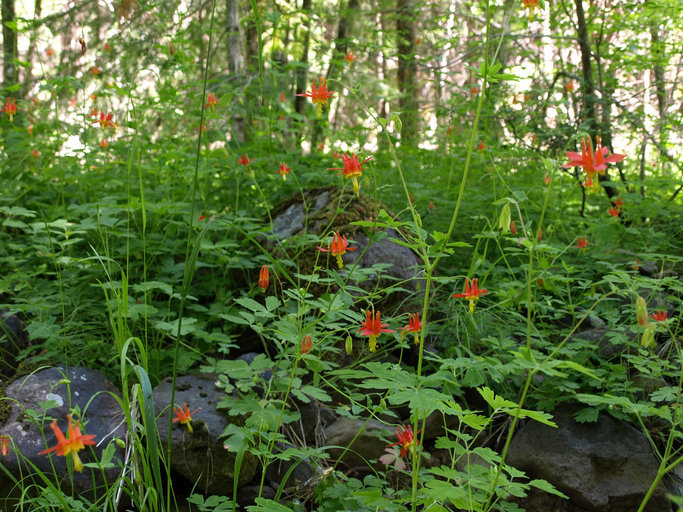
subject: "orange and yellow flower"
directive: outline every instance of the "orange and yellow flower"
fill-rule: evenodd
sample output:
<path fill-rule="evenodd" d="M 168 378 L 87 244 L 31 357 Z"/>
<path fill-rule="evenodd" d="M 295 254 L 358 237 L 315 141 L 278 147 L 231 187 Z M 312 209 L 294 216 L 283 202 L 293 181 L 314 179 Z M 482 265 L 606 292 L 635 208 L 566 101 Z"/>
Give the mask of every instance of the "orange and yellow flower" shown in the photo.
<path fill-rule="evenodd" d="M 418 334 L 422 329 L 423 325 L 419 317 L 419 313 L 409 314 L 409 324 L 402 328 L 401 338 L 408 332 L 414 333 L 414 341 L 417 346 L 419 343 L 419 338 Z"/>
<path fill-rule="evenodd" d="M 589 244 L 585 236 L 581 237 L 578 237 L 577 240 L 578 244 L 574 247 L 581 250 L 585 250 Z"/>
<path fill-rule="evenodd" d="M 283 181 L 286 181 L 288 173 L 289 174 L 290 174 L 291 168 L 289 168 L 285 162 L 280 162 L 279 170 L 278 170 L 274 172 L 281 174 Z"/>
<path fill-rule="evenodd" d="M 400 456 L 403 457 L 409 452 L 414 456 L 415 447 L 419 445 L 419 440 L 415 438 L 415 434 L 413 433 L 412 426 L 408 425 L 408 426 L 399 425 L 396 430 L 396 435 L 399 441 L 387 445 L 387 447 L 400 446 L 401 449 Z M 419 436 L 420 431 L 416 432 Z"/>
<path fill-rule="evenodd" d="M 343 164 L 343 168 L 328 168 L 328 170 L 339 170 L 343 171 L 339 175 L 344 174 L 346 179 L 352 178 L 354 192 L 357 196 L 359 193 L 359 186 L 358 179 L 362 174 L 362 166 L 373 157 L 369 157 L 362 162 L 359 162 L 358 156 L 352 153 L 350 156 L 343 152 L 342 158 Z"/>
<path fill-rule="evenodd" d="M 594 153 L 592 146 L 591 138 L 586 138 L 581 141 L 582 153 L 567 151 L 566 156 L 571 160 L 563 165 L 564 168 L 573 167 L 582 167 L 585 175 L 585 185 L 595 187 L 599 184 L 594 179 L 596 173 L 604 176 L 608 163 L 621 162 L 627 155 L 618 154 L 606 155 L 609 151 L 607 147 L 602 147 L 600 137 L 596 135 L 596 148 Z"/>
<path fill-rule="evenodd" d="M 310 336 L 306 335 L 303 339 L 301 345 L 301 353 L 302 355 L 310 353 L 312 348 L 312 341 Z"/>
<path fill-rule="evenodd" d="M 57 445 L 41 452 L 40 455 L 43 455 L 55 451 L 58 456 L 64 456 L 71 455 L 74 465 L 74 470 L 80 473 L 83 469 L 83 465 L 78 454 L 80 450 L 84 449 L 86 445 L 95 445 L 95 435 L 84 435 L 81 432 L 78 420 L 75 425 L 72 425 L 71 415 L 67 415 L 68 427 L 66 438 L 58 425 L 56 420 L 49 425 L 56 437 L 57 441 Z"/>
<path fill-rule="evenodd" d="M 246 169 L 247 166 L 248 168 L 249 163 L 255 159 L 250 159 L 246 156 L 248 155 L 242 155 L 240 159 L 238 159 L 237 164 L 240 165 L 244 165 Z"/>
<path fill-rule="evenodd" d="M 369 349 L 370 353 L 376 351 L 377 339 L 381 333 L 394 333 L 394 330 L 385 329 L 389 324 L 381 324 L 381 315 L 379 311 L 376 312 L 369 309 L 366 312 L 366 318 L 365 322 L 358 331 L 363 336 L 368 336 Z"/>
<path fill-rule="evenodd" d="M 214 108 L 219 105 L 219 103 L 215 96 L 214 92 L 210 92 L 207 96 L 207 102 L 205 106 L 205 108 Z"/>
<path fill-rule="evenodd" d="M 269 270 L 267 266 L 263 265 L 260 270 L 259 276 L 258 285 L 262 292 L 266 293 L 264 292 L 267 290 L 269 283 Z"/>
<path fill-rule="evenodd" d="M 6 456 L 9 454 L 10 448 L 10 439 L 9 435 L 4 434 L 6 435 L 0 435 L 0 453 L 2 456 Z"/>
<path fill-rule="evenodd" d="M 318 118 L 321 117 L 323 109 L 327 104 L 327 100 L 333 96 L 334 92 L 330 91 L 328 92 L 325 79 L 319 76 L 319 87 L 316 88 L 316 81 L 314 78 L 311 90 L 301 94 L 297 94 L 297 96 L 309 97 L 316 108 Z"/>
<path fill-rule="evenodd" d="M 183 408 L 178 405 L 175 406 L 174 412 L 176 416 L 173 420 L 173 423 L 179 422 L 186 425 L 190 433 L 194 432 L 191 425 L 192 417 L 200 408 L 195 409 L 194 411 L 190 412 L 186 403 L 183 403 Z"/>
<path fill-rule="evenodd" d="M 14 98 L 8 97 L 6 100 L 6 104 L 3 110 L 7 115 L 9 118 L 10 122 L 13 122 L 13 118 L 16 114 L 17 112 L 17 107 L 16 102 Z"/>
<path fill-rule="evenodd" d="M 349 64 L 349 65 L 353 64 L 353 62 L 358 58 L 350 51 L 345 55 L 345 59 Z"/>
<path fill-rule="evenodd" d="M 657 312 L 651 314 L 650 317 L 654 320 L 658 322 L 664 322 L 666 321 L 668 316 L 668 312 L 666 311 L 655 311 Z"/>
<path fill-rule="evenodd" d="M 333 235 L 329 250 L 318 246 L 318 250 L 325 252 L 329 252 L 336 257 L 339 269 L 342 269 L 343 267 L 342 255 L 349 251 L 353 251 L 357 249 L 354 247 L 348 247 L 349 243 L 345 236 L 340 235 L 340 233 L 336 231 Z"/>
<path fill-rule="evenodd" d="M 478 278 L 473 278 L 471 281 L 468 277 L 466 280 L 466 289 L 464 293 L 455 294 L 451 297 L 464 298 L 470 302 L 469 311 L 473 313 L 475 306 L 476 301 L 478 300 L 480 296 L 487 293 L 487 289 L 478 289 Z"/>

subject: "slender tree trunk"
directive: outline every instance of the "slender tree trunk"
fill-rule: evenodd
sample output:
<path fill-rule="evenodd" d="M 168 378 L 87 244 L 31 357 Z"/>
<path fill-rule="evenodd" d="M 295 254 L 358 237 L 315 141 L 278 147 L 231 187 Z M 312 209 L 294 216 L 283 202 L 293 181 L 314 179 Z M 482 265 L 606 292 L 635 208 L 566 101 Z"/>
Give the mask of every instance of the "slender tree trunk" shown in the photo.
<path fill-rule="evenodd" d="M 247 24 L 245 29 L 246 47 L 246 67 L 248 72 L 253 72 L 254 70 L 258 70 L 259 66 L 258 59 L 258 35 L 256 23 L 252 17 Z"/>
<path fill-rule="evenodd" d="M 296 76 L 296 89 L 298 94 L 306 93 L 307 87 L 307 68 L 310 43 L 310 20 L 311 0 L 303 0 L 302 10 L 306 16 L 306 23 L 304 29 L 304 41 L 302 55 L 300 61 L 302 65 L 298 70 Z M 297 114 L 303 114 L 303 113 L 307 98 L 302 96 L 296 96 L 295 103 L 295 110 Z"/>
<path fill-rule="evenodd" d="M 400 92 L 399 103 L 402 124 L 400 137 L 403 143 L 415 142 L 418 137 L 418 111 L 417 88 L 417 64 L 414 57 L 415 49 L 415 11 L 412 0 L 397 0 L 398 74 L 398 83 Z"/>
<path fill-rule="evenodd" d="M 28 62 L 32 62 L 33 57 L 36 53 L 36 29 L 31 31 L 30 41 L 26 59 Z M 23 88 L 23 96 L 27 96 L 29 89 L 30 91 L 32 77 L 31 66 L 28 66 L 25 71 L 25 78 Z M 34 27 L 37 25 L 37 21 L 41 18 L 42 12 L 42 0 L 35 0 L 34 7 Z"/>
<path fill-rule="evenodd" d="M 228 15 L 227 32 L 228 68 L 231 75 L 239 74 L 240 70 L 240 45 L 239 22 L 239 17 L 238 0 L 227 0 L 226 4 Z"/>
<path fill-rule="evenodd" d="M 663 50 L 664 46 L 660 39 L 659 28 L 655 23 L 650 27 L 651 43 L 651 55 L 654 62 L 653 69 L 655 80 L 655 89 L 656 93 L 659 118 L 657 129 L 659 135 L 660 143 L 666 143 L 663 139 L 666 127 L 667 100 L 666 96 L 665 73 L 666 56 Z"/>
<path fill-rule="evenodd" d="M 6 89 L 16 84 L 18 80 L 15 60 L 17 56 L 17 32 L 7 25 L 16 21 L 15 8 L 15 4 L 14 0 L 2 0 L 1 7 L 3 38 L 3 85 Z"/>
<path fill-rule="evenodd" d="M 335 79 L 340 69 L 348 50 L 348 39 L 354 16 L 357 16 L 357 13 L 360 8 L 360 0 L 349 0 L 346 9 L 342 10 L 340 14 L 337 30 L 337 36 L 335 40 L 335 53 L 330 61 L 326 76 L 327 80 Z"/>
<path fill-rule="evenodd" d="M 600 125 L 596 108 L 596 101 L 595 84 L 593 76 L 590 44 L 588 38 L 585 14 L 583 7 L 583 0 L 575 0 L 577 19 L 577 34 L 580 48 L 583 79 L 582 85 L 583 97 L 583 107 L 580 118 L 588 125 L 588 132 L 594 137 L 600 134 Z M 618 194 L 615 188 L 607 183 L 611 181 L 607 169 L 604 175 L 598 175 L 599 181 L 603 183 L 605 192 L 610 199 Z M 609 112 L 606 112 L 607 118 L 602 120 L 609 124 Z"/>

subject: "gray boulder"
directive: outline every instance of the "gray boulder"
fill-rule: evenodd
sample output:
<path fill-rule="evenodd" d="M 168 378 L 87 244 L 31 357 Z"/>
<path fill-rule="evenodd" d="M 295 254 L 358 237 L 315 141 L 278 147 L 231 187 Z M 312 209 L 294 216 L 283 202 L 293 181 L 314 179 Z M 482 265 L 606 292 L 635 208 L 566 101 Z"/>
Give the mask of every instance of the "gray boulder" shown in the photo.
<path fill-rule="evenodd" d="M 82 368 L 70 368 L 56 367 L 42 370 L 17 380 L 7 386 L 5 393 L 11 406 L 9 416 L 0 428 L 0 435 L 8 435 L 11 439 L 11 453 L 0 461 L 8 472 L 24 480 L 22 485 L 26 487 L 32 480 L 40 486 L 45 486 L 44 482 L 36 476 L 33 466 L 42 472 L 67 495 L 83 496 L 90 500 L 101 497 L 120 475 L 124 457 L 123 449 L 117 446 L 111 466 L 103 470 L 86 468 L 81 472 L 68 473 L 66 457 L 54 454 L 39 455 L 43 451 L 57 444 L 55 436 L 49 426 L 53 419 L 57 420 L 59 428 L 67 435 L 67 413 L 77 408 L 81 414 L 81 430 L 83 434 L 94 434 L 96 445 L 81 450 L 78 454 L 84 464 L 101 461 L 102 451 L 116 438 L 125 438 L 124 415 L 115 396 L 120 394 L 101 372 Z M 9 498 L 16 489 L 13 481 L 4 471 L 0 471 L 0 496 Z M 7 505 L 0 500 L 0 507 Z"/>
<path fill-rule="evenodd" d="M 553 418 L 559 428 L 554 428 L 535 422 L 530 422 L 523 426 L 513 439 L 509 449 L 507 463 L 526 472 L 530 477 L 545 479 L 571 498 L 571 506 L 565 510 L 583 510 L 593 512 L 631 512 L 637 509 L 654 479 L 659 465 L 644 435 L 633 427 L 606 414 L 601 413 L 596 423 L 578 423 L 571 416 L 581 408 L 575 405 L 558 406 Z M 536 500 L 526 501 L 521 504 L 534 512 L 552 512 L 566 509 L 554 497 L 542 496 L 536 493 Z M 671 508 L 664 487 L 660 484 L 648 502 L 647 511 L 667 511 Z"/>
<path fill-rule="evenodd" d="M 176 378 L 175 404 L 181 406 L 186 403 L 190 412 L 200 408 L 192 417 L 191 427 L 194 432 L 190 433 L 187 426 L 178 422 L 172 425 L 172 440 L 171 468 L 197 486 L 197 490 L 206 493 L 232 495 L 235 472 L 235 454 L 223 447 L 224 442 L 219 438 L 231 422 L 230 417 L 215 409 L 225 392 L 215 386 L 215 377 L 204 375 L 187 375 Z M 171 413 L 171 379 L 167 378 L 158 385 L 153 392 L 154 406 L 158 418 L 157 422 L 161 441 L 165 443 L 168 437 L 169 417 Z M 253 478 L 258 468 L 258 460 L 251 453 L 246 453 L 242 461 L 238 478 L 238 486 L 243 486 Z"/>
<path fill-rule="evenodd" d="M 395 429 L 376 420 L 372 419 L 366 424 L 365 420 L 358 418 L 351 418 L 342 416 L 334 423 L 325 428 L 325 444 L 331 447 L 329 451 L 330 455 L 333 459 L 340 459 L 346 467 L 366 466 L 369 461 L 378 458 L 385 453 L 385 448 L 388 443 L 383 440 L 395 441 Z M 378 463 L 377 468 L 384 469 L 383 465 Z M 355 440 L 353 440 L 358 432 L 362 433 Z M 350 448 L 344 454 L 344 447 Z"/>

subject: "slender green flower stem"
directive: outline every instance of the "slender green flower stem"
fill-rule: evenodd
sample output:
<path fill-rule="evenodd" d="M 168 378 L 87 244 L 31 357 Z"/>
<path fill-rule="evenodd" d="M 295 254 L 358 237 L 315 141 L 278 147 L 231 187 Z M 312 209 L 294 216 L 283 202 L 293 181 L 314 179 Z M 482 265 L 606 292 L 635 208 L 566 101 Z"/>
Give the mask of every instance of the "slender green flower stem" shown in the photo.
<path fill-rule="evenodd" d="M 171 389 L 171 401 L 169 405 L 172 410 L 174 404 L 180 342 L 185 300 L 189 291 L 191 280 L 190 258 L 192 243 L 193 226 L 195 213 L 195 203 L 198 185 L 199 163 L 201 152 L 201 145 L 205 114 L 205 100 L 208 77 L 208 72 L 210 67 L 214 20 L 216 0 L 212 0 L 209 33 L 209 39 L 204 72 L 203 87 L 200 116 L 200 127 L 198 136 L 190 208 L 190 217 L 188 223 L 184 276 L 179 307 L 173 362 Z M 170 472 L 171 448 L 172 440 L 173 414 L 169 412 L 167 445 L 166 449 L 167 457 L 166 463 L 167 475 L 166 504 L 171 503 L 172 481 Z"/>

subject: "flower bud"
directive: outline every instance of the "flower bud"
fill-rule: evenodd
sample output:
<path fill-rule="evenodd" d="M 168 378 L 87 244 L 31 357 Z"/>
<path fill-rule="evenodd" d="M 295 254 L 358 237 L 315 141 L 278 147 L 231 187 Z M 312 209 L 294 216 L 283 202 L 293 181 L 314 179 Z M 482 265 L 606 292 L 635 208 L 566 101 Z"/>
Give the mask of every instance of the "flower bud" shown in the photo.
<path fill-rule="evenodd" d="M 509 203 L 505 203 L 501 211 L 498 225 L 500 229 L 501 229 L 503 233 L 508 233 L 510 230 L 511 219 L 511 215 Z"/>
<path fill-rule="evenodd" d="M 353 344 L 351 336 L 347 336 L 347 337 L 345 341 L 345 350 L 347 355 L 351 355 L 351 353 L 353 349 Z"/>
<path fill-rule="evenodd" d="M 642 335 L 641 340 L 641 345 L 645 348 L 649 348 L 655 345 L 654 337 L 655 333 L 655 324 L 651 324 L 647 325 Z"/>
<path fill-rule="evenodd" d="M 646 304 L 645 299 L 640 296 L 638 296 L 636 300 L 636 311 L 638 323 L 641 326 L 645 326 L 649 321 L 648 313 Z"/>

